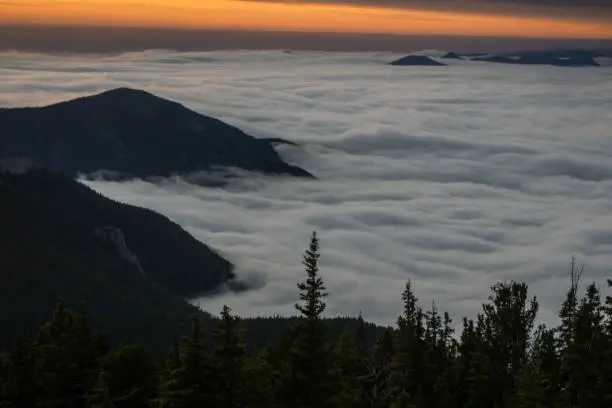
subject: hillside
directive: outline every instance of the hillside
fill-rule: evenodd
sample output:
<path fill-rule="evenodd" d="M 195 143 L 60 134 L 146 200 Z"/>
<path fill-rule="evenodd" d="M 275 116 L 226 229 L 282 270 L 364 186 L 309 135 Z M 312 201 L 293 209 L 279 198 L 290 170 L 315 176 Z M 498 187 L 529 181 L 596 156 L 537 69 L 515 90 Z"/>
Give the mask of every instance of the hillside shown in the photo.
<path fill-rule="evenodd" d="M 100 172 L 117 178 L 146 177 L 181 175 L 213 170 L 219 167 L 230 167 L 267 174 L 312 177 L 307 171 L 283 161 L 268 140 L 257 139 L 232 126 L 213 118 L 198 114 L 178 103 L 161 98 L 144 91 L 125 88 L 120 88 L 98 94 L 43 107 L 0 109 L 0 157 L 29 157 L 52 169 L 72 176 Z"/>
<path fill-rule="evenodd" d="M 183 297 L 192 297 L 215 290 L 221 285 L 234 277 L 231 263 L 193 237 L 178 225 L 162 215 L 150 210 L 116 202 L 103 196 L 84 185 L 69 178 L 36 168 L 19 174 L 5 172 L 0 176 L 4 186 L 38 203 L 44 203 L 45 209 L 56 212 L 65 218 L 75 219 L 88 234 L 105 234 L 108 240 L 117 241 L 115 244 L 125 248 L 122 252 L 133 252 L 142 271 L 146 278 L 158 284 L 174 294 Z"/>
<path fill-rule="evenodd" d="M 200 312 L 181 299 L 172 295 L 160 286 L 153 283 L 140 273 L 136 267 L 97 237 L 89 224 L 78 217 L 32 198 L 16 189 L 1 175 L 0 180 L 0 213 L 4 214 L 0 242 L 0 344 L 5 346 L 12 342 L 16 333 L 30 333 L 47 320 L 57 298 L 62 296 L 70 306 L 76 307 L 82 303 L 91 314 L 94 324 L 108 335 L 112 343 L 132 341 L 147 344 L 153 349 L 165 348 L 178 335 L 186 329 L 185 316 Z"/>

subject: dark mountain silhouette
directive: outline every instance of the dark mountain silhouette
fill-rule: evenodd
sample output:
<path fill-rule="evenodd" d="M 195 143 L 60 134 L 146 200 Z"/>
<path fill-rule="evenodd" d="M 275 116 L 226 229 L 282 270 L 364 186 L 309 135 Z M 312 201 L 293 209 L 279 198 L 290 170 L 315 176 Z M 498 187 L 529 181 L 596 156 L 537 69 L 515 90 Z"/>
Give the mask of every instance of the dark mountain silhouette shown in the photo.
<path fill-rule="evenodd" d="M 463 60 L 463 57 L 462 57 L 457 54 L 453 52 L 449 52 L 440 57 L 443 59 L 450 59 Z"/>
<path fill-rule="evenodd" d="M 51 212 L 61 219 L 66 219 L 79 228 L 85 242 L 90 238 L 104 243 L 130 262 L 146 279 L 159 285 L 177 296 L 190 297 L 213 291 L 234 278 L 231 263 L 197 240 L 168 218 L 150 210 L 116 202 L 103 196 L 84 185 L 65 176 L 53 174 L 41 168 L 34 167 L 29 169 L 23 165 L 16 166 L 14 161 L 8 165 L 6 160 L 0 163 L 0 178 L 3 188 L 42 205 L 45 211 Z M 25 227 L 26 232 L 36 235 L 36 225 L 32 225 L 30 229 Z M 34 259 L 39 255 L 34 248 L 30 248 Z M 75 252 L 77 248 L 66 248 Z M 58 237 L 61 243 L 63 238 Z"/>
<path fill-rule="evenodd" d="M 119 178 L 162 176 L 193 173 L 221 167 L 231 167 L 268 174 L 313 177 L 310 173 L 298 167 L 290 165 L 282 160 L 269 141 L 257 139 L 232 126 L 190 110 L 178 103 L 163 99 L 144 91 L 125 88 L 120 88 L 92 96 L 80 98 L 44 107 L 0 109 L 0 157 L 29 157 L 56 171 L 60 171 L 71 176 L 78 174 L 89 174 L 101 171 Z"/>
<path fill-rule="evenodd" d="M 390 63 L 390 65 L 399 66 L 445 66 L 445 64 L 439 62 L 427 56 L 419 55 L 411 55 L 404 57 Z"/>
<path fill-rule="evenodd" d="M 588 50 L 552 50 L 548 51 L 537 51 L 517 52 L 474 57 L 473 60 L 499 63 L 533 65 L 549 65 L 563 67 L 578 67 L 599 66 L 595 58 L 605 55 L 600 52 Z"/>

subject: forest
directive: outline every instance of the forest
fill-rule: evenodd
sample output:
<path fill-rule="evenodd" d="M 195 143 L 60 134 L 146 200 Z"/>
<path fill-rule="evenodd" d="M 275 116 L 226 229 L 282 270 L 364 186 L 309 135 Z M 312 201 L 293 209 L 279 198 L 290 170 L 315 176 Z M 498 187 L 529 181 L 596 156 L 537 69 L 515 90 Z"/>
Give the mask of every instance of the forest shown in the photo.
<path fill-rule="evenodd" d="M 197 315 L 190 318 L 191 326 L 185 336 L 170 344 L 165 359 L 154 358 L 144 345 L 126 344 L 111 347 L 105 336 L 93 329 L 86 310 L 68 308 L 60 297 L 49 321 L 33 336 L 19 335 L 0 358 L 0 408 L 201 408 L 317 408 L 321 407 L 400 408 L 612 408 L 612 297 L 603 295 L 594 283 L 581 290 L 580 282 L 584 268 L 572 261 L 566 297 L 559 309 L 559 323 L 555 328 L 537 324 L 538 302 L 528 291 L 526 283 L 512 281 L 496 283 L 478 315 L 455 324 L 448 313 L 421 307 L 413 289 L 413 282 L 407 281 L 401 297 L 403 309 L 394 326 L 377 330 L 377 338 L 371 341 L 372 328 L 360 317 L 339 336 L 332 335 L 323 317 L 328 294 L 319 267 L 320 248 L 315 232 L 304 255 L 304 280 L 297 285 L 298 301 L 295 306 L 298 315 L 276 339 L 265 347 L 250 348 L 242 321 L 225 305 L 212 329 L 205 329 Z"/>

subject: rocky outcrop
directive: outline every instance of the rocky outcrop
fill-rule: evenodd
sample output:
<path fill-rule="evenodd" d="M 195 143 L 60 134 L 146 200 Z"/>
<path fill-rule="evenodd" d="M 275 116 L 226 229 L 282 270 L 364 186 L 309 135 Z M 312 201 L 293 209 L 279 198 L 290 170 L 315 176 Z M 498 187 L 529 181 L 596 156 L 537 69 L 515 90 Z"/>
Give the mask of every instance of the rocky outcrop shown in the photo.
<path fill-rule="evenodd" d="M 106 243 L 108 243 L 114 248 L 118 255 L 133 265 L 141 275 L 146 276 L 138 258 L 135 253 L 130 250 L 127 246 L 124 235 L 121 229 L 111 226 L 103 226 L 95 229 L 95 235 Z"/>

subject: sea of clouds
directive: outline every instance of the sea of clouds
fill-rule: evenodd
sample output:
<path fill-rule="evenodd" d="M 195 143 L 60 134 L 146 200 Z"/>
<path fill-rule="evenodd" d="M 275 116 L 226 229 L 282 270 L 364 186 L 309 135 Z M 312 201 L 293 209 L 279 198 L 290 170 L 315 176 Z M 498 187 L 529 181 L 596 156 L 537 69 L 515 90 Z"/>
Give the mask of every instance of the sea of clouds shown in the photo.
<path fill-rule="evenodd" d="M 215 313 L 226 303 L 243 316 L 291 314 L 297 297 L 296 283 L 303 278 L 301 256 L 314 229 L 319 233 L 322 249 L 321 270 L 329 291 L 327 315 L 364 315 L 365 319 L 384 324 L 393 323 L 401 308 L 400 295 L 406 279 L 412 279 L 424 307 L 433 301 L 456 318 L 475 315 L 489 294 L 489 287 L 500 280 L 525 280 L 541 302 L 541 318 L 552 323 L 568 286 L 571 255 L 587 263 L 584 279 L 602 284 L 612 272 L 612 68 L 569 68 L 514 66 L 454 60 L 449 67 L 392 67 L 385 64 L 401 55 L 372 53 L 258 52 L 175 53 L 166 50 L 113 55 L 49 55 L 14 53 L 0 54 L 0 106 L 42 105 L 122 86 L 142 88 L 239 127 L 257 137 L 278 137 L 298 142 L 301 146 L 278 148 L 285 159 L 314 173 L 320 179 L 312 181 L 251 176 L 236 180 L 225 188 L 203 188 L 178 180 L 167 180 L 155 185 L 141 181 L 122 183 L 87 181 L 88 185 L 114 199 L 151 208 L 168 216 L 236 263 L 238 277 L 258 288 L 249 292 L 194 300 L 204 309 Z"/>

